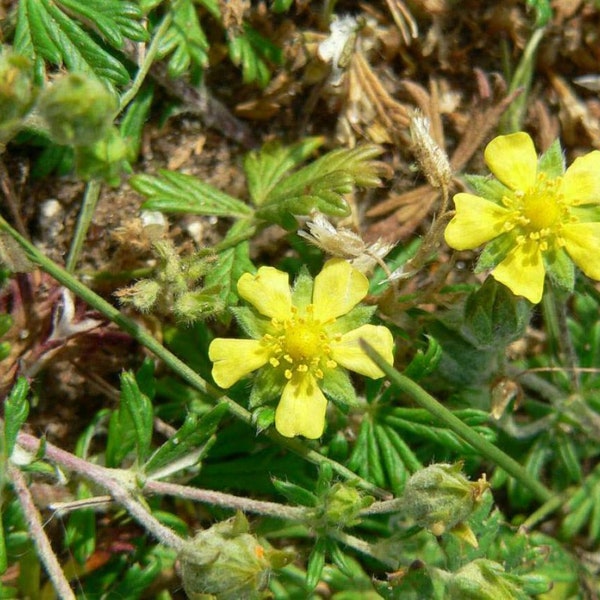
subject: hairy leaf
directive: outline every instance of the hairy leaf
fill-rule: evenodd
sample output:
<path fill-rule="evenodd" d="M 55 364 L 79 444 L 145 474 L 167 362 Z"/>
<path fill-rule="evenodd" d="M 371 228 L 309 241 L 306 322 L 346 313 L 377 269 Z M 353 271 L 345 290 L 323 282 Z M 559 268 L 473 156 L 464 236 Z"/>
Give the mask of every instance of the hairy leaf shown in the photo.
<path fill-rule="evenodd" d="M 73 0 L 57 3 L 50 0 L 24 0 L 19 3 L 14 43 L 15 51 L 33 60 L 41 72 L 43 60 L 58 66 L 65 65 L 69 71 L 89 73 L 118 85 L 125 85 L 130 80 L 129 75 L 123 64 L 105 49 L 86 29 L 92 29 L 105 38 L 108 44 L 118 49 L 122 47 L 126 37 L 135 41 L 145 41 L 148 37 L 146 31 L 136 20 L 142 18 L 142 13 L 134 3 L 115 0 L 95 0 L 89 1 Z"/>
<path fill-rule="evenodd" d="M 183 213 L 220 216 L 243 217 L 251 215 L 252 211 L 249 207 L 239 200 L 189 175 L 166 170 L 159 170 L 159 176 L 143 175 L 137 175 L 131 178 L 130 183 L 135 190 L 148 198 L 141 207 L 145 210 L 154 210 L 169 213 Z"/>

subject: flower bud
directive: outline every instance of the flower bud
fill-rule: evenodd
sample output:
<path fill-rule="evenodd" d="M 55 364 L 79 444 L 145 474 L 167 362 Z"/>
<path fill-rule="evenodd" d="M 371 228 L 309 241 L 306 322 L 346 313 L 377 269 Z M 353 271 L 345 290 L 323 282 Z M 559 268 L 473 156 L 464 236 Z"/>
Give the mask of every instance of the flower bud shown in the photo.
<path fill-rule="evenodd" d="M 58 80 L 49 88 L 45 91 L 40 99 L 39 108 L 40 115 L 46 122 L 53 140 L 60 144 L 67 145 L 81 146 L 90 145 L 103 138 L 111 124 L 116 108 L 116 102 L 112 93 L 100 82 L 80 73 L 74 73 L 65 76 Z"/>
<path fill-rule="evenodd" d="M 408 481 L 404 490 L 403 501 L 407 516 L 415 520 L 417 524 L 438 536 L 454 528 L 467 519 L 476 508 L 481 499 L 483 493 L 488 486 L 484 479 L 477 482 L 471 482 L 461 473 L 462 463 L 453 465 L 440 463 L 432 465 L 415 473 Z"/>
<path fill-rule="evenodd" d="M 346 484 L 336 482 L 321 500 L 322 504 L 317 510 L 317 519 L 318 523 L 317 527 L 346 527 L 353 526 L 359 523 L 358 517 L 361 510 L 369 506 L 375 500 L 370 496 L 363 496 L 356 488 Z"/>
<path fill-rule="evenodd" d="M 268 597 L 267 587 L 271 569 L 277 569 L 284 566 L 293 558 L 289 553 L 263 547 L 255 536 L 249 533 L 249 523 L 242 513 L 238 513 L 235 517 L 217 524 L 198 534 L 189 542 L 180 555 L 180 570 L 184 589 L 189 598 L 201 598 L 205 595 L 216 600 L 257 600 Z"/>
<path fill-rule="evenodd" d="M 500 564 L 490 560 L 481 558 L 473 561 L 454 573 L 447 588 L 449 600 L 514 600 L 524 595 L 515 583 L 515 577 L 505 572 Z"/>
<path fill-rule="evenodd" d="M 18 125 L 19 120 L 24 117 L 32 106 L 35 94 L 33 85 L 31 63 L 26 57 L 15 54 L 9 51 L 5 51 L 0 56 L 0 140 L 6 141 L 2 138 L 8 138 Z"/>

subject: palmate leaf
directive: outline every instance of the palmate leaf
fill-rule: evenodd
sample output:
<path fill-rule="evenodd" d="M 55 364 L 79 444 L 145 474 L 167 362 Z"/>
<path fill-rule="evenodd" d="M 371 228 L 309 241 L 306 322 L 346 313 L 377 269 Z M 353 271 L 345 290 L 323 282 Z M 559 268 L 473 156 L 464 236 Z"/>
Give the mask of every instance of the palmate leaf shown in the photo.
<path fill-rule="evenodd" d="M 15 51 L 33 60 L 38 70 L 43 70 L 43 61 L 60 66 L 65 65 L 70 72 L 85 72 L 118 85 L 125 85 L 130 80 L 129 75 L 123 64 L 113 56 L 94 39 L 86 29 L 92 28 L 112 46 L 118 50 L 122 47 L 126 37 L 135 41 L 145 41 L 148 37 L 146 31 L 136 19 L 141 19 L 142 13 L 134 3 L 117 0 L 67 0 L 59 2 L 51 0 L 23 0 L 19 4 L 14 43 Z"/>
<path fill-rule="evenodd" d="M 208 55 L 209 43 L 199 21 L 197 11 L 191 0 L 180 0 L 171 4 L 172 22 L 168 30 L 161 40 L 158 51 L 158 57 L 163 58 L 170 55 L 168 66 L 168 72 L 171 77 L 176 78 L 186 73 L 192 64 L 198 67 L 205 68 L 208 64 Z"/>
<path fill-rule="evenodd" d="M 284 179 L 273 187 L 255 215 L 265 220 L 284 225 L 291 224 L 290 215 L 308 215 L 311 211 L 316 209 L 325 214 L 333 216 L 345 216 L 350 212 L 343 195 L 350 193 L 355 186 L 368 187 L 376 187 L 382 185 L 381 177 L 389 171 L 384 163 L 372 159 L 382 154 L 382 148 L 371 143 L 351 149 L 341 149 L 332 151 Z"/>
<path fill-rule="evenodd" d="M 252 210 L 244 203 L 208 184 L 201 182 L 193 176 L 166 170 L 159 170 L 159 176 L 138 175 L 131 178 L 130 183 L 134 189 L 148 198 L 141 208 L 145 210 L 154 210 L 169 213 L 184 213 L 204 215 L 239 217 L 245 217 L 252 214 Z"/>

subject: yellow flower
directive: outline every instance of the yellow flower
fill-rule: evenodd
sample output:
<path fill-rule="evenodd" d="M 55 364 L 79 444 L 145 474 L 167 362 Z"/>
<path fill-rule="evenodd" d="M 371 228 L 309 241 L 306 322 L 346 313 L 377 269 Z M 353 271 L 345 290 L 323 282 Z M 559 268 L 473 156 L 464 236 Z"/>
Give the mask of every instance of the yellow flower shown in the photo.
<path fill-rule="evenodd" d="M 237 309 L 236 315 L 242 326 L 256 339 L 214 339 L 209 348 L 209 357 L 214 364 L 212 374 L 217 386 L 228 388 L 253 371 L 265 368 L 262 385 L 280 390 L 281 397 L 275 413 L 275 426 L 282 435 L 288 437 L 302 435 L 310 439 L 320 438 L 324 430 L 327 401 L 325 394 L 340 402 L 349 402 L 354 394 L 346 369 L 377 379 L 385 375 L 360 349 L 359 340 L 364 339 L 391 364 L 393 359 L 393 341 L 391 333 L 386 327 L 366 324 L 373 312 L 370 308 L 357 306 L 367 293 L 369 284 L 365 276 L 341 258 L 328 261 L 313 282 L 307 274 L 299 276 L 294 289 L 290 289 L 288 274 L 271 267 L 261 267 L 255 275 L 246 272 L 237 283 L 239 295 L 256 309 Z"/>
<path fill-rule="evenodd" d="M 546 271 L 564 287 L 573 289 L 572 261 L 589 277 L 600 281 L 600 222 L 600 151 L 594 151 L 578 159 L 564 172 L 560 147 L 557 142 L 539 161 L 530 135 L 520 132 L 495 138 L 485 148 L 485 161 L 497 180 L 472 177 L 468 180 L 485 197 L 461 192 L 454 197 L 456 214 L 447 226 L 445 237 L 448 245 L 458 250 L 472 249 L 491 241 L 480 262 L 482 268 L 494 267 L 491 273 L 495 279 L 508 287 L 514 294 L 523 296 L 533 303 L 541 301 Z"/>

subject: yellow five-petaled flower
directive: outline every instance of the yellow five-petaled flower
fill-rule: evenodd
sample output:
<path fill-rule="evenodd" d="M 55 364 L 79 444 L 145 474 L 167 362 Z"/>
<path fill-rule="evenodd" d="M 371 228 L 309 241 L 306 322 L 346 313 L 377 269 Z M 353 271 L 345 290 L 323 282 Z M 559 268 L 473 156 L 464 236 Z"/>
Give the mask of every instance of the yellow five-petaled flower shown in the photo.
<path fill-rule="evenodd" d="M 350 313 L 367 294 L 369 284 L 365 276 L 342 259 L 332 259 L 327 262 L 312 284 L 312 290 L 300 294 L 290 288 L 288 274 L 271 267 L 261 267 L 255 275 L 246 272 L 237 283 L 238 294 L 253 306 L 260 316 L 254 320 L 254 339 L 214 339 L 209 348 L 209 357 L 214 363 L 212 374 L 215 381 L 221 388 L 228 388 L 245 376 L 260 368 L 273 369 L 275 377 L 280 376 L 282 391 L 275 415 L 275 427 L 285 437 L 301 435 L 312 440 L 320 437 L 324 431 L 327 400 L 321 388 L 327 389 L 326 383 L 336 370 L 347 369 L 372 378 L 381 378 L 384 374 L 367 356 L 360 347 L 359 340 L 364 339 L 391 364 L 393 359 L 393 338 L 387 327 L 363 324 L 355 328 Z"/>
<path fill-rule="evenodd" d="M 485 149 L 485 161 L 497 180 L 488 186 L 491 197 L 485 198 L 467 193 L 460 193 L 454 196 L 456 214 L 447 226 L 445 237 L 448 245 L 458 250 L 473 249 L 495 239 L 498 259 L 491 273 L 496 280 L 504 284 L 514 293 L 536 303 L 541 301 L 546 269 L 552 274 L 563 269 L 565 253 L 589 277 L 600 281 L 600 228 L 599 217 L 600 195 L 600 151 L 595 151 L 576 159 L 564 173 L 557 173 L 555 169 L 544 169 L 541 160 L 539 166 L 535 147 L 529 135 L 521 132 L 494 138 Z"/>

